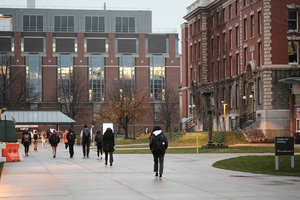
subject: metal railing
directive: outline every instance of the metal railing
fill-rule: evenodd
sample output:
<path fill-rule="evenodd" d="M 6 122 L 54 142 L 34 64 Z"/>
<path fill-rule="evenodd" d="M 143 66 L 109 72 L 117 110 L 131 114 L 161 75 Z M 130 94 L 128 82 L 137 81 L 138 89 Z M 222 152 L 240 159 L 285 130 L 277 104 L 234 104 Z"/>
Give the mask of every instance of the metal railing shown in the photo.
<path fill-rule="evenodd" d="M 180 132 L 181 132 L 187 129 L 192 125 L 195 124 L 195 123 L 197 119 L 197 117 L 193 118 L 191 118 L 187 120 L 184 122 L 180 123 Z"/>
<path fill-rule="evenodd" d="M 255 112 L 248 114 L 249 115 L 245 114 L 240 116 L 235 118 L 236 119 L 231 119 L 231 126 L 232 130 L 235 130 L 242 129 L 244 125 L 248 122 L 249 122 L 253 123 L 252 122 L 256 121 L 256 112 Z"/>

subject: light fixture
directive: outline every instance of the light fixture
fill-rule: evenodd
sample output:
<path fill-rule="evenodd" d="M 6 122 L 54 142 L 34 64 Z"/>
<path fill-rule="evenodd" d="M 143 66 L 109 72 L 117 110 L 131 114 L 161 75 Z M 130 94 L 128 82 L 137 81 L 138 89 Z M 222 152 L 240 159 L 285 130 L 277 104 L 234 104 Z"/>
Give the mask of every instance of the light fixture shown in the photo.
<path fill-rule="evenodd" d="M 246 100 L 246 96 L 243 96 L 243 100 Z"/>
<path fill-rule="evenodd" d="M 250 93 L 249 98 L 252 99 L 253 97 L 252 93 L 251 95 Z"/>

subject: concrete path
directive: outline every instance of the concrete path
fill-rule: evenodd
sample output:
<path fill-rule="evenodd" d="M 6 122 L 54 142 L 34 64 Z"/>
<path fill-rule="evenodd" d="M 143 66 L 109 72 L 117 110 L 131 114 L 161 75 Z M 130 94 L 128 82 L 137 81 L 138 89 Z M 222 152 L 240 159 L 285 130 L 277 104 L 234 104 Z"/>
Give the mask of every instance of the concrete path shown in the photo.
<path fill-rule="evenodd" d="M 119 154 L 114 155 L 114 166 L 105 166 L 104 161 L 96 159 L 96 152 L 92 151 L 89 158 L 83 158 L 81 148 L 76 146 L 74 159 L 69 158 L 69 153 L 64 151 L 64 145 L 61 143 L 58 148 L 57 158 L 52 158 L 51 147 L 42 148 L 39 143 L 38 152 L 33 152 L 33 148 L 31 145 L 29 157 L 24 157 L 24 161 L 12 163 L 5 163 L 4 168 L 0 182 L 0 199 L 7 200 L 46 200 L 50 199 L 61 200 L 75 199 L 79 200 L 102 199 L 114 199 L 112 200 L 125 199 L 132 200 L 139 199 L 178 199 L 182 200 L 191 199 L 221 199 L 246 200 L 251 199 L 260 200 L 280 200 L 284 199 L 295 200 L 300 200 L 300 177 L 285 177 L 245 173 L 216 169 L 211 166 L 215 161 L 245 154 L 166 154 L 165 159 L 165 168 L 163 180 L 154 180 L 152 154 L 127 155 Z M 300 163 L 295 163 L 295 167 L 299 167 Z"/>

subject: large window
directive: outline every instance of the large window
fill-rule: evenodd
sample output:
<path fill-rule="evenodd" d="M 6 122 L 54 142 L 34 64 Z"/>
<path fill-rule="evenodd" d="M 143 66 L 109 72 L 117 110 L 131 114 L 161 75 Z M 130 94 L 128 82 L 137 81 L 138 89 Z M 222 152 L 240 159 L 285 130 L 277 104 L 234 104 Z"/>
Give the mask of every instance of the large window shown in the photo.
<path fill-rule="evenodd" d="M 119 69 L 119 74 L 120 80 L 122 80 L 124 84 L 125 84 L 131 87 L 132 91 L 134 89 L 135 85 L 135 69 L 134 58 L 130 56 L 123 56 L 122 59 L 122 64 Z"/>
<path fill-rule="evenodd" d="M 85 19 L 85 31 L 88 32 L 105 32 L 105 24 L 104 17 L 92 16 L 86 16 Z"/>
<path fill-rule="evenodd" d="M 298 17 L 297 10 L 295 9 L 289 9 L 288 12 L 288 30 L 297 31 L 298 29 L 298 25 L 297 27 L 298 22 L 298 18 L 297 15 Z"/>
<path fill-rule="evenodd" d="M 26 97 L 27 101 L 35 102 L 39 102 L 41 101 L 42 91 L 42 82 L 41 78 L 42 70 L 40 62 L 40 58 L 39 55 L 35 54 L 37 55 L 29 55 L 27 59 L 29 59 L 27 61 L 28 65 L 26 67 L 26 87 L 25 89 L 26 93 Z"/>
<path fill-rule="evenodd" d="M 31 15 L 24 15 L 23 18 L 23 31 L 43 31 L 43 16 Z"/>
<path fill-rule="evenodd" d="M 299 45 L 298 41 L 289 41 L 288 44 L 288 51 L 289 59 L 289 63 L 296 64 L 298 64 L 298 58 L 299 52 L 298 54 L 299 50 Z"/>
<path fill-rule="evenodd" d="M 94 55 L 90 58 L 91 60 L 91 64 L 89 67 L 89 101 L 98 102 L 104 101 L 104 90 L 105 86 L 104 77 L 104 59 L 103 57 Z"/>
<path fill-rule="evenodd" d="M 152 60 L 152 65 L 150 68 L 150 91 L 151 99 L 154 101 L 164 101 L 165 89 L 165 69 L 164 62 L 162 57 L 155 56 Z"/>
<path fill-rule="evenodd" d="M 135 18 L 133 17 L 116 17 L 116 31 L 117 33 L 119 32 L 126 33 L 130 32 L 128 33 L 135 33 Z"/>
<path fill-rule="evenodd" d="M 239 47 L 239 26 L 237 26 L 236 29 L 236 47 Z"/>
<path fill-rule="evenodd" d="M 251 32 L 250 35 L 251 33 L 251 38 L 254 37 L 254 15 L 251 15 Z"/>
<path fill-rule="evenodd" d="M 247 18 L 245 18 L 244 21 L 244 40 L 247 40 Z"/>
<path fill-rule="evenodd" d="M 262 26 L 262 18 L 261 11 L 259 11 L 258 14 L 258 34 L 261 34 Z"/>
<path fill-rule="evenodd" d="M 257 81 L 257 99 L 259 106 L 262 102 L 262 98 L 261 100 L 262 95 L 261 92 L 262 92 L 261 87 L 261 78 L 259 77 Z"/>
<path fill-rule="evenodd" d="M 71 83 L 72 85 L 73 71 L 73 64 L 72 57 L 69 55 L 62 55 L 57 58 L 57 70 L 58 76 L 57 74 L 58 88 L 58 102 L 65 102 L 70 99 L 71 99 L 72 93 L 72 88 Z"/>
<path fill-rule="evenodd" d="M 55 32 L 74 32 L 74 16 L 55 16 Z"/>

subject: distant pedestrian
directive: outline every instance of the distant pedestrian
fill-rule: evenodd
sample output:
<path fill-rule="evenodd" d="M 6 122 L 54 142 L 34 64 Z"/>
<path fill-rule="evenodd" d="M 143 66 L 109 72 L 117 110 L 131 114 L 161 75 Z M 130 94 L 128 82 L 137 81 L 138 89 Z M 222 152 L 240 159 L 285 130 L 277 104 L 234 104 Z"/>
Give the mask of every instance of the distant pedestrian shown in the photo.
<path fill-rule="evenodd" d="M 46 134 L 46 138 L 48 145 L 49 146 L 50 146 L 49 139 L 49 138 L 51 134 L 50 130 L 47 130 Z"/>
<path fill-rule="evenodd" d="M 68 130 L 65 130 L 64 134 L 63 135 L 63 139 L 65 146 L 65 150 L 67 153 L 68 145 L 68 139 L 67 138 Z"/>
<path fill-rule="evenodd" d="M 70 159 L 71 158 L 73 158 L 74 154 L 74 145 L 76 137 L 76 135 L 73 129 L 71 128 L 70 127 L 68 134 L 67 133 L 67 138 L 69 146 Z"/>
<path fill-rule="evenodd" d="M 149 143 L 150 149 L 153 155 L 154 161 L 154 166 L 155 178 L 158 178 L 158 172 L 159 174 L 159 179 L 162 179 L 163 170 L 164 166 L 164 159 L 165 151 L 168 147 L 168 143 L 167 139 L 163 133 L 161 128 L 159 126 L 155 126 L 149 138 Z M 159 166 L 159 171 L 158 168 L 158 164 Z"/>
<path fill-rule="evenodd" d="M 38 138 L 39 138 L 38 134 L 36 130 L 33 130 L 33 139 L 34 151 L 37 151 L 38 142 Z"/>
<path fill-rule="evenodd" d="M 113 156 L 114 148 L 115 144 L 114 135 L 111 128 L 107 128 L 103 136 L 103 150 L 105 153 L 105 165 L 107 165 L 108 156 L 108 152 L 110 155 L 110 166 L 112 166 L 113 160 Z"/>
<path fill-rule="evenodd" d="M 31 143 L 31 137 L 30 133 L 26 130 L 23 132 L 22 141 L 21 143 L 23 144 L 25 151 L 25 156 L 28 156 L 29 147 Z"/>
<path fill-rule="evenodd" d="M 43 148 L 45 146 L 46 138 L 46 132 L 43 130 L 41 134 L 42 146 Z"/>
<path fill-rule="evenodd" d="M 83 154 L 84 158 L 85 156 L 89 157 L 90 146 L 91 138 L 91 134 L 89 129 L 87 125 L 84 125 L 84 129 L 82 130 L 80 135 L 82 140 Z"/>
<path fill-rule="evenodd" d="M 103 154 L 102 150 L 103 136 L 101 131 L 99 129 L 96 133 L 95 140 L 97 144 L 97 156 L 99 159 L 99 155 L 101 151 L 101 160 L 102 158 L 102 154 Z"/>
<path fill-rule="evenodd" d="M 56 152 L 57 146 L 59 144 L 60 140 L 60 138 L 58 134 L 54 131 L 53 131 L 51 135 L 49 137 L 49 143 L 51 144 L 52 148 L 53 158 L 57 157 L 56 156 Z"/>

